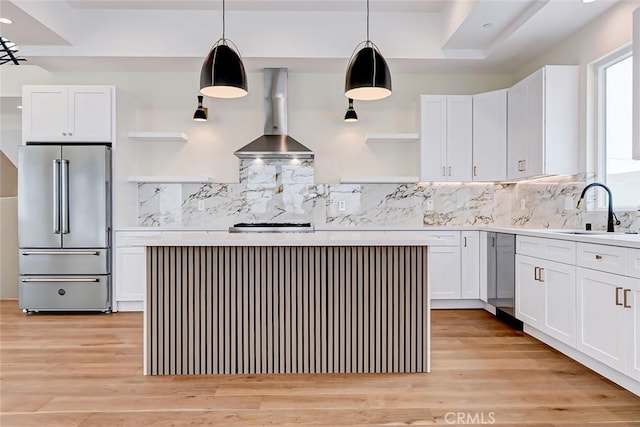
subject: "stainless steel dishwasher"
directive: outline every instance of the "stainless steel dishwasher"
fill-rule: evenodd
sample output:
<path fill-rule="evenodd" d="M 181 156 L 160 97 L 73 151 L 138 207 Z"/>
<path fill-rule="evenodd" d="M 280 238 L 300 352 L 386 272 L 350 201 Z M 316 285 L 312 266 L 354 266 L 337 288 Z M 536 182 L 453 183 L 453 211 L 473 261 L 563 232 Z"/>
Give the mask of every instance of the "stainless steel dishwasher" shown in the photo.
<path fill-rule="evenodd" d="M 487 235 L 487 295 L 488 303 L 496 308 L 496 317 L 501 320 L 522 331 L 522 322 L 515 318 L 515 235 L 508 233 L 501 233 L 489 232 Z"/>

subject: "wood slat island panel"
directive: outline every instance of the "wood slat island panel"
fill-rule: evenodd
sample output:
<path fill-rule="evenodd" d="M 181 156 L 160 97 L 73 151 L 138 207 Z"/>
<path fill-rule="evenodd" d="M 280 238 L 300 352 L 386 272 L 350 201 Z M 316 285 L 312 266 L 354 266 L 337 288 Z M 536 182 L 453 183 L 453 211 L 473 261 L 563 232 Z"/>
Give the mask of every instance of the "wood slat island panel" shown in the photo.
<path fill-rule="evenodd" d="M 429 302 L 427 284 L 427 246 L 149 246 L 147 252 L 146 354 L 146 373 L 150 375 L 288 373 L 407 372 L 425 372 L 429 370 Z"/>

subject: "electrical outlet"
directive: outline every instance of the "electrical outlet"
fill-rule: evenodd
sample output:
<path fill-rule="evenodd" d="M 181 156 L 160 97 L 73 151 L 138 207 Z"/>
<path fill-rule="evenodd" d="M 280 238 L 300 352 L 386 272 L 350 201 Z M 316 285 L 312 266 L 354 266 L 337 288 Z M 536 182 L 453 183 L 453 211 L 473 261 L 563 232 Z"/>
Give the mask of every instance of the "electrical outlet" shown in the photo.
<path fill-rule="evenodd" d="M 521 199 L 520 202 L 520 208 L 521 210 L 525 210 L 526 208 L 526 201 L 525 199 Z"/>
<path fill-rule="evenodd" d="M 426 204 L 426 210 L 429 211 L 433 211 L 434 209 L 434 203 L 432 199 L 427 199 Z"/>
<path fill-rule="evenodd" d="M 338 201 L 338 211 L 344 212 L 345 210 L 346 212 L 346 201 L 342 200 Z"/>
<path fill-rule="evenodd" d="M 564 209 L 567 210 L 574 210 L 575 208 L 574 198 L 571 196 L 565 196 L 564 203 Z"/>
<path fill-rule="evenodd" d="M 204 211 L 205 209 L 205 204 L 204 200 L 199 200 L 197 203 L 197 207 L 198 211 Z"/>

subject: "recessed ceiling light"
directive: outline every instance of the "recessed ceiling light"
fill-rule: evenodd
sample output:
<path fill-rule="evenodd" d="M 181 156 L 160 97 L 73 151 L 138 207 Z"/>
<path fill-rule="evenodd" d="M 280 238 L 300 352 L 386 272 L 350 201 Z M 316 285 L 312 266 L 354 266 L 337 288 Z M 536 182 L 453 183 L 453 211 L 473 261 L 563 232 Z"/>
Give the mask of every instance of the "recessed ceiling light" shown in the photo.
<path fill-rule="evenodd" d="M 8 18 L 3 17 L 1 18 L 0 19 L 0 23 L 5 24 L 12 24 L 13 22 L 12 20 Z"/>
<path fill-rule="evenodd" d="M 581 0 L 583 4 L 584 3 L 585 4 L 594 2 L 596 0 Z"/>
<path fill-rule="evenodd" d="M 19 105 L 15 108 L 20 109 L 24 108 L 21 106 L 23 105 Z"/>
<path fill-rule="evenodd" d="M 493 27 L 493 23 L 489 22 L 488 22 L 482 25 L 483 30 L 484 29 L 489 29 Z"/>

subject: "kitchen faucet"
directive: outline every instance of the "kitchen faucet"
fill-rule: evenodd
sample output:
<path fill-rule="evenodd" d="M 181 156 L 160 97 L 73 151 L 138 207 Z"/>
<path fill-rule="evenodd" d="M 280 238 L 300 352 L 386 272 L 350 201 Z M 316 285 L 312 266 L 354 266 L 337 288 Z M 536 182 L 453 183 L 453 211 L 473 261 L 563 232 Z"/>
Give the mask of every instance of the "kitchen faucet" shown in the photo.
<path fill-rule="evenodd" d="M 584 198 L 586 191 L 592 187 L 597 186 L 603 188 L 607 192 L 608 196 L 608 205 L 607 228 L 607 232 L 614 232 L 614 217 L 615 219 L 615 224 L 620 226 L 620 222 L 615 215 L 613 211 L 612 194 L 609 188 L 605 185 L 601 183 L 595 182 L 588 185 L 583 189 L 576 207 L 576 209 L 580 209 L 582 206 Z"/>

